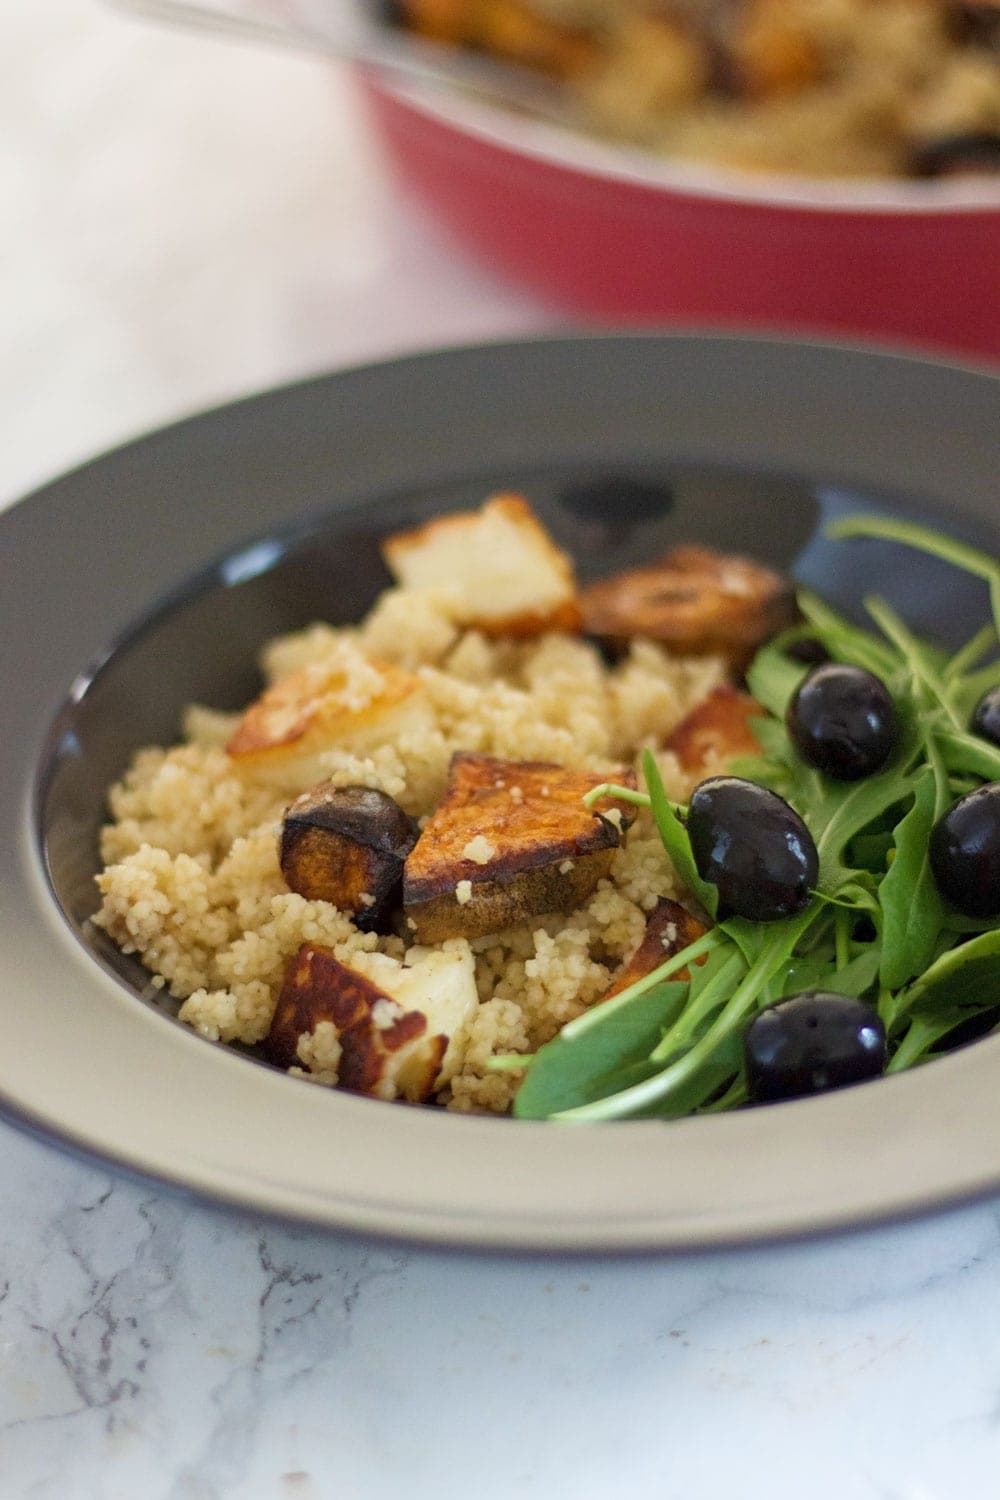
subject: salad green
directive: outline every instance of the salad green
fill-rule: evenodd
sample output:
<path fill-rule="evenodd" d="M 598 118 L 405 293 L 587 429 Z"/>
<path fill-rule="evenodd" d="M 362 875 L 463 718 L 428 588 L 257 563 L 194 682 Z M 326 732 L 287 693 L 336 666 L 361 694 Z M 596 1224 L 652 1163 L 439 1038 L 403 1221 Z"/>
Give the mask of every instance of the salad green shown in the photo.
<path fill-rule="evenodd" d="M 496 1060 L 498 1065 L 527 1069 L 513 1106 L 519 1118 L 585 1120 L 678 1116 L 737 1107 L 748 1100 L 742 1050 L 744 1031 L 759 1010 L 802 990 L 823 990 L 870 1001 L 886 1030 L 889 1073 L 910 1067 L 1000 1022 L 1000 926 L 995 919 L 965 915 L 939 893 L 928 855 L 934 825 L 959 798 L 985 783 L 1000 782 L 1000 747 L 968 729 L 977 704 L 1000 680 L 1000 561 L 978 550 L 915 524 L 877 516 L 839 520 L 827 529 L 831 538 L 880 538 L 923 550 L 985 581 L 993 619 L 953 656 L 917 638 L 884 599 L 864 601 L 878 633 L 859 628 L 809 592 L 799 594 L 801 622 L 759 651 L 747 674 L 748 688 L 764 712 L 752 722 L 761 754 L 739 760 L 732 773 L 778 793 L 804 819 L 819 854 L 819 877 L 808 904 L 794 915 L 767 922 L 727 917 L 644 978 L 574 1020 L 533 1056 Z M 859 781 L 839 782 L 800 758 L 785 726 L 787 705 L 810 667 L 793 654 L 802 640 L 818 642 L 830 659 L 876 673 L 891 694 L 899 724 L 895 747 L 881 769 Z M 686 810 L 667 799 L 654 756 L 644 757 L 644 793 L 612 785 L 596 788 L 588 801 L 609 794 L 648 807 L 679 876 L 712 919 L 718 914 L 718 890 L 700 875 L 686 827 Z"/>

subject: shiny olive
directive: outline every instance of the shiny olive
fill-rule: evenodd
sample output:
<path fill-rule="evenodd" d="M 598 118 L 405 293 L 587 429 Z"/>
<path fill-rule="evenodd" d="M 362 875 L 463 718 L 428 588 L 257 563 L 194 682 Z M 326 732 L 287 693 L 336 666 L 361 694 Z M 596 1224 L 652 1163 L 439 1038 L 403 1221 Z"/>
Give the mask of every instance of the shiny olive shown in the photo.
<path fill-rule="evenodd" d="M 758 1103 L 798 1097 L 867 1080 L 883 1073 L 886 1061 L 885 1029 L 875 1009 L 866 1002 L 836 993 L 807 990 L 761 1010 L 744 1035 L 744 1058 L 749 1098 Z"/>
<path fill-rule="evenodd" d="M 818 855 L 812 835 L 799 815 L 780 797 L 766 788 L 734 776 L 710 778 L 695 788 L 688 807 L 687 830 L 699 875 L 719 889 L 719 919 L 736 915 L 759 921 L 777 920 L 794 914 L 807 904 L 818 877 Z"/>
<path fill-rule="evenodd" d="M 836 780 L 852 781 L 873 773 L 885 764 L 895 745 L 899 728 L 893 701 L 882 680 L 860 667 L 830 662 L 808 673 L 794 694 L 786 712 L 786 728 L 803 759 Z"/>
<path fill-rule="evenodd" d="M 985 693 L 977 705 L 970 723 L 972 732 L 1000 747 L 1000 684 Z"/>
<path fill-rule="evenodd" d="M 1000 916 L 1000 781 L 981 786 L 960 799 L 939 820 L 932 831 L 929 848 L 930 865 L 938 889 L 960 912 L 975 918 L 991 918 Z"/>

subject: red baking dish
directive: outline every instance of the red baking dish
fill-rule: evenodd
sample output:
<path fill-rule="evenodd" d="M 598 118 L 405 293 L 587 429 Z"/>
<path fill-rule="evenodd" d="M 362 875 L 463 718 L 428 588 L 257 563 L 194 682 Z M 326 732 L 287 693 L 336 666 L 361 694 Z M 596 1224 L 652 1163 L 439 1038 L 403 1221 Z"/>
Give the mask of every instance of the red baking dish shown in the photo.
<path fill-rule="evenodd" d="M 919 183 L 745 177 L 659 161 L 440 92 L 404 90 L 370 74 L 361 83 L 373 118 L 400 177 L 480 259 L 577 315 L 628 326 L 681 324 L 861 336 L 1000 361 L 1000 177 Z"/>

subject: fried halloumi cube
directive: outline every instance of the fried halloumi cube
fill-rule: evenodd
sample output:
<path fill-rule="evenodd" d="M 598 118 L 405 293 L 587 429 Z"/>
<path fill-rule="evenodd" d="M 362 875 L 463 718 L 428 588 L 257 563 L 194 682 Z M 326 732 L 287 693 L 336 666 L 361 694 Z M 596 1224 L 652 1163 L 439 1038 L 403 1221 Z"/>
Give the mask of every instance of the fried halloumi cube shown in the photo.
<path fill-rule="evenodd" d="M 373 661 L 358 651 L 342 651 L 329 661 L 312 662 L 283 676 L 248 707 L 225 747 L 238 769 L 281 790 L 291 790 L 324 779 L 323 753 L 335 747 L 362 756 L 404 735 L 421 736 L 434 731 L 434 717 L 427 691 L 420 678 L 391 664 Z"/>
<path fill-rule="evenodd" d="M 417 840 L 419 825 L 385 792 L 364 786 L 339 787 L 326 780 L 295 798 L 284 813 L 279 844 L 279 860 L 288 888 L 310 900 L 324 900 L 353 915 L 360 930 L 384 931 L 401 899 L 403 862 Z"/>
<path fill-rule="evenodd" d="M 637 636 L 657 640 L 682 655 L 721 655 L 735 668 L 745 667 L 760 645 L 796 619 L 796 599 L 791 579 L 744 557 L 725 555 L 703 546 L 676 546 L 656 563 L 602 580 L 581 591 L 584 632 L 620 645 Z"/>
<path fill-rule="evenodd" d="M 760 754 L 760 747 L 752 728 L 752 719 L 763 715 L 764 710 L 750 695 L 724 683 L 714 689 L 676 725 L 664 742 L 664 747 L 675 754 L 683 771 L 700 778 L 707 770 L 719 768 L 740 756 Z"/>
<path fill-rule="evenodd" d="M 529 637 L 550 630 L 577 631 L 580 619 L 574 570 L 570 557 L 558 548 L 523 497 L 504 494 L 488 500 L 479 511 L 445 515 L 414 529 L 389 536 L 382 544 L 384 560 L 399 584 L 407 589 L 435 591 L 444 597 L 455 622 L 493 636 Z"/>
<path fill-rule="evenodd" d="M 433 943 L 453 936 L 481 936 L 545 913 L 572 910 L 586 900 L 608 870 L 635 812 L 631 806 L 605 797 L 589 810 L 581 799 L 608 778 L 547 763 L 509 761 L 479 754 L 457 753 L 452 759 L 445 796 L 424 827 L 404 866 L 404 912 L 419 941 Z M 635 787 L 634 772 L 617 772 L 619 783 Z"/>
<path fill-rule="evenodd" d="M 365 975 L 344 965 L 326 948 L 304 943 L 288 968 L 264 1048 L 265 1055 L 280 1067 L 292 1067 L 299 1061 L 299 1042 L 324 1022 L 333 1026 L 339 1043 L 338 1087 L 384 1099 L 402 1098 L 412 1102 L 423 1102 L 444 1086 L 459 1067 L 478 1002 L 473 958 L 466 945 L 422 955 L 409 967 L 400 966 L 391 979 L 392 994 Z"/>
<path fill-rule="evenodd" d="M 609 988 L 600 999 L 607 999 L 625 990 L 658 968 L 666 961 L 708 931 L 708 927 L 679 903 L 662 897 L 657 903 L 647 920 L 643 937 L 637 949 L 615 975 Z M 689 979 L 689 971 L 685 968 L 672 977 L 679 979 Z"/>

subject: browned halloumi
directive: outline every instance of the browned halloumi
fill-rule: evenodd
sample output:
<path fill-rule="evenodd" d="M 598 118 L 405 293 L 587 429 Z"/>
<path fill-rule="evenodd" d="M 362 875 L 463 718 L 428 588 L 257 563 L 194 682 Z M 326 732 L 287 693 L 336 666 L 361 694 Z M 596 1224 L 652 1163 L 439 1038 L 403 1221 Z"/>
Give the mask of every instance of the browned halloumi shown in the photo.
<path fill-rule="evenodd" d="M 584 589 L 580 596 L 584 632 L 620 645 L 637 636 L 657 640 L 682 655 L 720 655 L 738 669 L 745 666 L 761 644 L 794 621 L 796 614 L 795 590 L 789 578 L 744 557 L 723 555 L 704 546 L 677 546 L 651 565 L 609 577 Z"/>
<path fill-rule="evenodd" d="M 293 800 L 283 817 L 278 856 L 288 888 L 310 900 L 324 900 L 353 915 L 359 929 L 382 931 L 400 902 L 403 862 L 418 838 L 418 824 L 385 792 L 364 786 L 339 787 L 326 780 Z"/>
<path fill-rule="evenodd" d="M 678 903 L 662 897 L 649 915 L 643 937 L 638 947 L 629 959 L 616 973 L 609 988 L 600 999 L 607 999 L 621 992 L 654 971 L 668 959 L 709 931 L 707 926 Z M 690 977 L 686 967 L 673 977 L 684 980 Z"/>
<path fill-rule="evenodd" d="M 469 1026 L 478 1004 L 473 958 L 467 950 L 429 953 L 411 967 L 395 970 L 391 994 L 364 975 L 340 962 L 327 948 L 304 943 L 289 966 L 263 1049 L 270 1061 L 287 1068 L 299 1062 L 299 1040 L 325 1022 L 334 1026 L 340 1046 L 337 1083 L 342 1088 L 386 1099 L 401 1097 L 412 1102 L 424 1101 L 447 1082 L 460 1063 Z"/>
<path fill-rule="evenodd" d="M 435 721 L 427 691 L 420 678 L 389 663 L 375 662 L 354 651 L 346 662 L 344 656 L 306 665 L 277 680 L 247 709 L 225 747 L 239 769 L 284 791 L 319 781 L 324 777 L 323 753 L 335 747 L 362 756 L 406 734 L 417 736 L 432 732 Z"/>
<path fill-rule="evenodd" d="M 589 810 L 581 799 L 608 777 L 541 762 L 518 762 L 459 752 L 452 758 L 446 795 L 424 827 L 404 866 L 404 911 L 420 942 L 434 943 L 451 936 L 479 937 L 544 913 L 572 910 L 585 901 L 608 870 L 634 814 L 633 807 L 606 797 Z M 635 787 L 634 772 L 616 772 L 619 783 Z"/>
<path fill-rule="evenodd" d="M 578 631 L 580 616 L 574 570 L 570 557 L 557 547 L 523 496 L 503 494 L 489 499 L 480 510 L 440 516 L 417 528 L 389 536 L 381 546 L 386 563 L 398 583 L 406 589 L 435 591 L 447 599 L 449 611 L 456 623 L 490 635 L 531 636 L 551 630 Z"/>
<path fill-rule="evenodd" d="M 760 754 L 760 747 L 752 729 L 752 719 L 764 713 L 760 705 L 749 695 L 725 683 L 715 688 L 687 715 L 678 723 L 664 742 L 664 747 L 675 754 L 682 769 L 693 775 L 703 774 L 706 769 L 724 764 L 740 756 Z"/>

